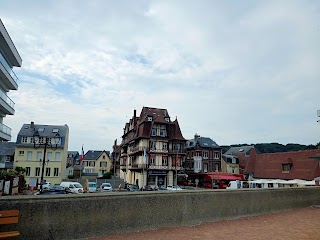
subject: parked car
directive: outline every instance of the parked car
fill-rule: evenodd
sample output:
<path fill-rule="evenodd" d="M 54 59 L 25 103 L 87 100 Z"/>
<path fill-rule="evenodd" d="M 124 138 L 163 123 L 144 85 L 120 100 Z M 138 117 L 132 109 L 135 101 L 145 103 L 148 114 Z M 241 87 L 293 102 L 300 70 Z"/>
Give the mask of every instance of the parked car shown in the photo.
<path fill-rule="evenodd" d="M 161 185 L 162 186 L 156 186 L 155 185 L 154 190 L 160 190 L 158 191 L 164 190 L 168 190 L 165 186 Z"/>
<path fill-rule="evenodd" d="M 76 182 L 61 182 L 60 186 L 61 186 L 65 188 L 69 188 L 72 193 L 82 193 L 84 192 L 83 187 L 80 183 Z"/>
<path fill-rule="evenodd" d="M 53 184 L 55 185 L 51 185 L 50 188 L 48 188 L 44 190 L 43 190 L 42 194 L 65 194 L 72 193 L 70 189 L 68 188 L 63 187 L 58 184 Z"/>
<path fill-rule="evenodd" d="M 111 184 L 109 183 L 102 183 L 100 187 L 102 193 L 103 192 L 108 192 L 113 191 L 113 188 Z"/>
<path fill-rule="evenodd" d="M 51 184 L 51 182 L 44 182 L 46 183 L 42 184 L 42 189 L 45 190 L 50 188 Z M 38 185 L 37 189 L 40 190 L 41 186 L 41 184 L 38 184 Z"/>
<path fill-rule="evenodd" d="M 144 191 L 153 191 L 153 188 L 152 187 L 147 185 L 148 186 L 144 186 L 139 190 Z"/>
<path fill-rule="evenodd" d="M 127 190 L 130 191 L 139 191 L 139 187 L 135 185 L 127 185 Z"/>
<path fill-rule="evenodd" d="M 180 186 L 176 185 L 171 185 L 173 186 L 167 186 L 167 190 L 183 190 Z"/>
<path fill-rule="evenodd" d="M 90 193 L 97 192 L 97 187 L 96 182 L 88 182 L 88 192 Z"/>

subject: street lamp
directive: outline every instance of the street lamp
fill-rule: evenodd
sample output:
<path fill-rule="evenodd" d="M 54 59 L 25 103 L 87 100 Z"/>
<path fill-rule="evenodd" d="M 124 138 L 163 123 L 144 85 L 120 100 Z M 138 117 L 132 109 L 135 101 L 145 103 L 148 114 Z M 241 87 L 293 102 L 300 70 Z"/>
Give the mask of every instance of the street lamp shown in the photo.
<path fill-rule="evenodd" d="M 37 149 L 41 148 L 39 147 L 44 147 L 43 157 L 42 162 L 41 179 L 40 184 L 40 191 L 42 194 L 43 188 L 43 182 L 44 174 L 45 162 L 47 147 L 50 147 L 54 152 L 58 147 L 58 146 L 60 143 L 60 134 L 58 133 L 51 137 L 45 136 L 46 137 L 41 137 L 38 131 L 38 130 L 34 132 L 33 137 L 34 148 Z"/>

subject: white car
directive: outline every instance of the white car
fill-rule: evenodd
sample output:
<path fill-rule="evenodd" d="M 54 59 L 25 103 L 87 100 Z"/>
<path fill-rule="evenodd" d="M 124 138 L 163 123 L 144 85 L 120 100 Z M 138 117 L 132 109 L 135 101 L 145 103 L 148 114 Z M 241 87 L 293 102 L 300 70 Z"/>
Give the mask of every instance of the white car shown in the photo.
<path fill-rule="evenodd" d="M 180 187 L 181 186 L 174 185 L 172 186 L 167 186 L 167 190 L 185 190 Z"/>
<path fill-rule="evenodd" d="M 48 190 L 51 186 L 51 182 L 47 182 L 43 184 L 42 187 L 43 190 Z M 41 187 L 41 186 L 39 183 L 38 188 L 39 191 Z"/>
<path fill-rule="evenodd" d="M 100 189 L 101 187 L 101 192 L 106 192 L 113 191 L 112 185 L 109 183 L 102 183 Z"/>

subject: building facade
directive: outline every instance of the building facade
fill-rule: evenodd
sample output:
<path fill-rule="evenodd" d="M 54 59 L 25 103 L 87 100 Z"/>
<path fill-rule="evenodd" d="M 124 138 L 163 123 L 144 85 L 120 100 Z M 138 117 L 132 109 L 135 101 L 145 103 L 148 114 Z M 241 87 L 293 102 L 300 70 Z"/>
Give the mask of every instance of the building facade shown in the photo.
<path fill-rule="evenodd" d="M 43 159 L 45 159 L 44 170 L 44 180 L 48 181 L 54 184 L 58 184 L 65 178 L 68 153 L 69 129 L 67 125 L 43 125 L 31 123 L 32 124 L 24 124 L 19 132 L 17 137 L 14 161 L 14 167 L 22 167 L 26 169 L 25 178 L 28 185 L 31 178 L 37 178 L 39 183 L 40 181 L 42 173 Z M 58 133 L 60 139 L 56 149 L 52 144 L 54 136 Z M 40 136 L 39 141 L 40 144 L 36 144 L 36 149 L 34 143 L 34 134 L 37 130 Z M 45 147 L 44 143 L 48 143 Z"/>
<path fill-rule="evenodd" d="M 172 122 L 166 109 L 153 108 L 149 107 L 143 107 L 141 111 L 140 116 L 136 116 L 136 109 L 129 122 L 125 124 L 124 131 L 122 138 L 120 158 L 120 177 L 124 179 L 127 183 L 138 185 L 140 187 L 147 185 L 156 186 L 166 186 L 176 184 L 179 175 L 184 174 L 183 164 L 185 156 L 185 150 L 184 146 L 186 141 L 182 135 L 177 118 Z"/>
<path fill-rule="evenodd" d="M 238 157 L 233 155 L 229 155 L 223 154 L 222 157 L 223 161 L 222 162 L 221 168 L 222 172 L 224 172 L 238 174 L 240 173 L 239 164 L 239 159 Z"/>
<path fill-rule="evenodd" d="M 187 173 L 216 172 L 220 172 L 221 170 L 222 150 L 220 146 L 214 141 L 212 139 L 195 134 L 194 139 L 188 140 L 186 144 L 186 152 L 187 156 L 185 162 L 185 172 Z"/>
<path fill-rule="evenodd" d="M 11 128 L 3 123 L 3 118 L 7 115 L 13 115 L 15 112 L 15 103 L 8 97 L 7 93 L 11 90 L 18 90 L 18 79 L 13 70 L 11 69 L 14 67 L 21 67 L 22 60 L 4 25 L 0 18 L 0 142 L 5 141 L 11 141 Z"/>
<path fill-rule="evenodd" d="M 13 169 L 14 156 L 15 150 L 15 142 L 0 142 L 0 170 L 8 170 Z"/>
<path fill-rule="evenodd" d="M 110 152 L 105 150 L 101 151 L 90 150 L 84 155 L 84 159 L 82 161 L 83 170 L 81 178 L 91 179 L 95 179 L 101 177 L 106 173 L 111 171 L 112 167 L 112 162 L 110 158 Z"/>

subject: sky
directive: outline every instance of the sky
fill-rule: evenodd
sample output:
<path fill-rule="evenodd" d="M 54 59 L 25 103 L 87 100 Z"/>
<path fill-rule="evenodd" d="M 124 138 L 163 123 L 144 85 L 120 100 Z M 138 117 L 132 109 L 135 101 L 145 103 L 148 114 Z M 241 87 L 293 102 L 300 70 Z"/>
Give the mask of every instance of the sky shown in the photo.
<path fill-rule="evenodd" d="M 115 139 L 120 143 L 125 123 L 131 119 L 135 108 L 139 116 L 143 106 L 167 109 L 172 121 L 177 117 L 183 136 L 187 139 L 193 138 L 195 133 L 212 139 L 220 145 L 278 142 L 282 144 L 295 143 L 310 145 L 320 142 L 320 125 L 317 111 L 320 107 L 320 2 L 315 0 L 261 1 L 161 0 L 156 1 L 138 0 L 133 1 L 101 0 L 70 0 L 66 1 L 46 0 L 0 0 L 0 16 L 23 60 L 22 67 L 13 69 L 19 78 L 19 91 L 11 91 L 7 94 L 15 103 L 15 115 L 5 117 L 3 122 L 12 128 L 12 141 L 16 141 L 16 137 L 23 124 L 33 121 L 37 124 L 69 125 L 69 150 L 80 151 L 83 144 L 85 150 L 111 150 Z"/>

